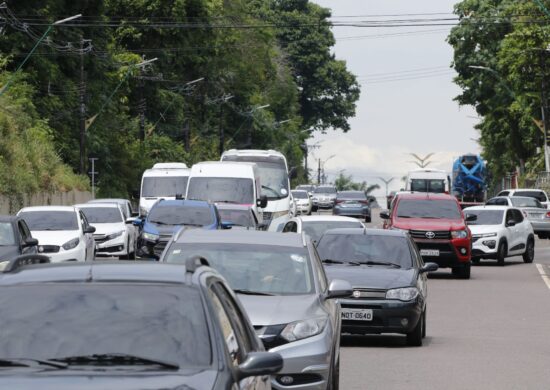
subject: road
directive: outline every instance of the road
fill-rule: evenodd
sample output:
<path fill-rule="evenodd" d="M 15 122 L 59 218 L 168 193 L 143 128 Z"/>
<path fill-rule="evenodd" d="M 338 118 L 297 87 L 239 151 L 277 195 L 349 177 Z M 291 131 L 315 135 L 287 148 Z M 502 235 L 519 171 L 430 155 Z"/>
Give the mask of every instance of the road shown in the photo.
<path fill-rule="evenodd" d="M 423 347 L 407 347 L 403 335 L 343 336 L 341 355 L 341 388 L 345 390 L 384 389 L 430 390 L 475 389 L 550 389 L 550 278 L 547 285 L 541 276 L 539 268 L 550 276 L 550 240 L 536 240 L 536 264 L 523 264 L 521 257 L 509 258 L 504 268 L 488 261 L 473 267 L 471 280 L 457 280 L 452 278 L 448 269 L 437 271 L 429 281 L 429 292 L 427 334 Z M 381 221 L 377 217 L 371 225 L 379 226 Z"/>

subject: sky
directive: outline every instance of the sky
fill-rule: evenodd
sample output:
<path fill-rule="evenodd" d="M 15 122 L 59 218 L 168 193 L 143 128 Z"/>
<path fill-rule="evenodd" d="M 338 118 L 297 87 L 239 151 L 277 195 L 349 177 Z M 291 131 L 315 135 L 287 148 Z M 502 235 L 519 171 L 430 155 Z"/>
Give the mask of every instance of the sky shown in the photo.
<path fill-rule="evenodd" d="M 401 178 L 410 170 L 416 168 L 409 153 L 415 153 L 422 157 L 429 153 L 435 153 L 431 167 L 451 172 L 453 159 L 465 153 L 480 153 L 480 148 L 476 141 L 479 135 L 473 127 L 477 121 L 475 112 L 471 106 L 460 106 L 453 100 L 461 91 L 452 81 L 455 73 L 450 67 L 454 51 L 446 41 L 450 27 L 415 27 L 380 28 L 332 27 L 337 41 L 333 51 L 338 59 L 345 60 L 350 71 L 359 77 L 362 93 L 356 109 L 356 116 L 350 119 L 351 129 L 348 133 L 330 130 L 309 140 L 307 144 L 319 147 L 310 151 L 309 167 L 317 167 L 317 159 L 325 160 L 324 167 L 330 182 L 342 170 L 356 181 L 366 181 L 370 184 L 378 183 L 383 188 L 375 194 L 379 196 L 385 193 L 384 186 L 378 177 L 395 178 L 390 184 L 389 190 L 399 190 L 403 185 Z M 370 20 L 365 15 L 384 15 L 434 13 L 451 13 L 456 0 L 311 0 L 320 5 L 331 9 L 334 18 L 340 20 Z M 399 17 L 380 17 L 382 19 L 403 18 Z"/>

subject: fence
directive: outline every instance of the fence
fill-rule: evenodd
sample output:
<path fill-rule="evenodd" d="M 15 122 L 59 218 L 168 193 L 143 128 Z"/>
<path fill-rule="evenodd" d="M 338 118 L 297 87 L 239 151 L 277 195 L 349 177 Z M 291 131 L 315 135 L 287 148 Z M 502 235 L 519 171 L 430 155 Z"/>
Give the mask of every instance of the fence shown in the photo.
<path fill-rule="evenodd" d="M 73 190 L 68 192 L 43 193 L 35 194 L 30 196 L 24 195 L 17 197 L 11 197 L 0 195 L 0 214 L 15 214 L 20 208 L 30 206 L 55 205 L 71 205 L 79 203 L 85 203 L 92 199 L 92 193 Z"/>

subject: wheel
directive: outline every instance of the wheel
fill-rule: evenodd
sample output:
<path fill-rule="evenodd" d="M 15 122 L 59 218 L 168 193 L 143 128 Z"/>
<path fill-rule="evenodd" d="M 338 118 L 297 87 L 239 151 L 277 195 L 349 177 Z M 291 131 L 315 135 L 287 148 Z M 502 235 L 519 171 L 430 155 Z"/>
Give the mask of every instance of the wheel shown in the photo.
<path fill-rule="evenodd" d="M 424 320 L 424 313 L 422 313 L 415 327 L 411 332 L 406 334 L 407 344 L 407 345 L 412 346 L 422 346 L 422 332 L 424 325 L 423 326 Z"/>
<path fill-rule="evenodd" d="M 368 223 L 372 222 L 371 221 L 371 217 L 369 216 L 368 216 L 365 218 L 365 222 Z"/>
<path fill-rule="evenodd" d="M 452 270 L 452 274 L 456 277 L 460 278 L 461 279 L 470 279 L 471 269 L 471 265 L 472 264 L 468 263 L 461 266 L 453 267 Z"/>
<path fill-rule="evenodd" d="M 523 261 L 526 263 L 532 263 L 534 259 L 535 255 L 535 248 L 534 239 L 531 237 L 529 237 L 526 245 L 526 249 L 523 255 Z"/>
<path fill-rule="evenodd" d="M 424 309 L 423 318 L 422 336 L 422 338 L 424 338 L 426 337 L 427 319 L 427 312 L 426 314 L 427 309 L 426 308 Z"/>
<path fill-rule="evenodd" d="M 478 264 L 480 263 L 480 258 L 473 258 L 472 261 L 472 263 L 477 265 Z"/>
<path fill-rule="evenodd" d="M 498 247 L 496 259 L 497 259 L 497 263 L 502 266 L 504 265 L 505 259 L 508 253 L 507 243 L 505 241 L 501 241 Z"/>

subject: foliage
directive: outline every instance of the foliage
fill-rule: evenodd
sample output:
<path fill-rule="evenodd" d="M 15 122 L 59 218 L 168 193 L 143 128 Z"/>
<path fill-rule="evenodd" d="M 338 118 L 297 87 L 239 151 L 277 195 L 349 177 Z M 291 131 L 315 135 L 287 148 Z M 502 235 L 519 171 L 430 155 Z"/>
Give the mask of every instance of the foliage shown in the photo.
<path fill-rule="evenodd" d="M 367 194 L 369 194 L 373 191 L 381 187 L 377 184 L 370 185 L 368 186 L 366 181 L 358 182 L 353 182 L 353 175 L 346 175 L 341 171 L 335 180 L 334 184 L 337 190 L 340 191 L 350 190 L 363 191 Z"/>

